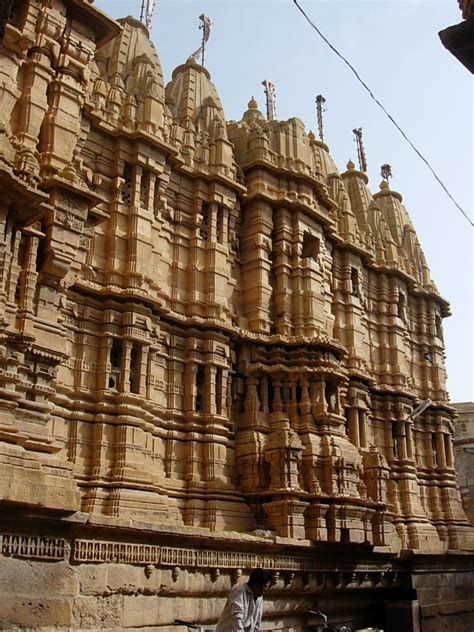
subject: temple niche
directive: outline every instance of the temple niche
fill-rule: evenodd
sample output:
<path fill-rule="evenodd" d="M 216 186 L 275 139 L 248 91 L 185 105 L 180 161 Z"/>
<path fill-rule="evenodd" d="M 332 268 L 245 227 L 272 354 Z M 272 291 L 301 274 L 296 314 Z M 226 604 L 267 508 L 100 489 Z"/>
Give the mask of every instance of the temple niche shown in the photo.
<path fill-rule="evenodd" d="M 472 529 L 462 509 L 452 447 L 454 411 L 446 394 L 442 322 L 450 307 L 438 293 L 401 195 L 384 180 L 373 194 L 366 177 L 351 161 L 341 174 L 323 144 L 296 117 L 285 121 L 265 117 L 252 97 L 240 121 L 227 121 L 210 73 L 192 56 L 175 69 L 167 85 L 146 25 L 130 16 L 114 22 L 86 0 L 23 0 L 14 6 L 0 53 L 0 235 L 0 587 L 0 628 L 169 631 L 177 617 L 214 625 L 230 588 L 254 567 L 270 568 L 274 575 L 265 610 L 265 629 L 303 631 L 311 628 L 307 608 L 315 605 L 352 627 L 434 631 L 442 623 L 469 632 L 468 590 L 455 596 L 439 578 L 441 572 L 467 587 L 474 540 Z M 430 583 L 438 585 L 440 599 L 427 589 Z"/>

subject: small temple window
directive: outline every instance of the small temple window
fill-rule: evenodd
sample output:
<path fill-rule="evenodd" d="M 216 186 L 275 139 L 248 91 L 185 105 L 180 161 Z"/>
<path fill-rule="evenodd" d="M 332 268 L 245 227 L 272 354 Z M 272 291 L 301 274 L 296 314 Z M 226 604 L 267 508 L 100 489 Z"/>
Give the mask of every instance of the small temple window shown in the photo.
<path fill-rule="evenodd" d="M 133 169 L 131 164 L 125 163 L 123 178 L 123 182 L 120 190 L 122 204 L 129 205 L 132 203 L 132 191 L 133 173 Z"/>
<path fill-rule="evenodd" d="M 400 292 L 398 296 L 397 309 L 397 317 L 405 321 L 406 319 L 406 298 L 404 293 Z"/>
<path fill-rule="evenodd" d="M 435 317 L 436 336 L 442 340 L 443 338 L 442 320 L 438 313 Z"/>
<path fill-rule="evenodd" d="M 393 457 L 397 459 L 399 455 L 398 450 L 398 433 L 397 422 L 393 420 L 392 425 L 392 445 Z"/>
<path fill-rule="evenodd" d="M 305 232 L 303 236 L 303 240 L 301 258 L 310 258 L 316 261 L 320 251 L 320 242 L 319 238 L 314 236 L 307 232 Z"/>
<path fill-rule="evenodd" d="M 360 295 L 359 280 L 359 274 L 358 270 L 354 267 L 352 267 L 351 270 L 351 295 L 358 297 Z"/>
<path fill-rule="evenodd" d="M 198 365 L 196 375 L 196 381 L 195 386 L 196 390 L 195 403 L 195 412 L 202 412 L 204 407 L 204 392 L 205 376 L 204 365 Z"/>
<path fill-rule="evenodd" d="M 111 371 L 109 376 L 108 385 L 109 390 L 118 390 L 119 384 L 120 373 L 122 353 L 122 342 L 118 339 L 114 339 L 110 351 L 110 359 Z"/>
<path fill-rule="evenodd" d="M 341 528 L 340 531 L 340 542 L 344 544 L 346 544 L 350 543 L 350 532 L 349 528 Z"/>
<path fill-rule="evenodd" d="M 337 390 L 337 386 L 331 384 L 327 384 L 325 388 L 325 397 L 329 412 L 337 412 L 337 396 L 338 398 Z"/>
<path fill-rule="evenodd" d="M 207 242 L 209 235 L 209 207 L 208 203 L 204 202 L 202 204 L 201 213 L 202 217 L 201 224 L 199 230 L 201 239 Z"/>
<path fill-rule="evenodd" d="M 274 405 L 275 390 L 272 379 L 270 378 L 269 377 L 268 386 L 268 392 L 269 412 L 271 413 L 275 412 L 273 407 Z"/>

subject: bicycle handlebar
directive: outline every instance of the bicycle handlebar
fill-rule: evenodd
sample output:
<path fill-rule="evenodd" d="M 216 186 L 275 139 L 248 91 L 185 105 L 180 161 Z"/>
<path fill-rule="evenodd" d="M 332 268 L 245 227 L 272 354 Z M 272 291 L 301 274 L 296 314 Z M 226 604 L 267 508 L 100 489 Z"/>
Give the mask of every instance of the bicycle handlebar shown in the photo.
<path fill-rule="evenodd" d="M 174 625 L 179 626 L 185 626 L 189 628 L 190 629 L 195 629 L 200 630 L 201 628 L 202 627 L 194 623 L 189 622 L 182 620 L 177 619 L 174 621 Z"/>

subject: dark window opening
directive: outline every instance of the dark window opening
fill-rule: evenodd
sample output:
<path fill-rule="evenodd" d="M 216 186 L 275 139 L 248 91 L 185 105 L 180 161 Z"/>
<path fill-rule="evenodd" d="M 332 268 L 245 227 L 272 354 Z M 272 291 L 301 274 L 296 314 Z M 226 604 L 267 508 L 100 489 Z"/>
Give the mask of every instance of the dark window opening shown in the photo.
<path fill-rule="evenodd" d="M 274 406 L 273 408 L 274 402 L 275 390 L 271 378 L 269 378 L 268 383 L 268 393 L 269 411 L 270 413 L 274 412 Z"/>
<path fill-rule="evenodd" d="M 299 382 L 296 387 L 296 403 L 299 404 L 301 403 L 302 399 L 302 388 Z"/>
<path fill-rule="evenodd" d="M 196 381 L 195 385 L 196 389 L 195 406 L 195 412 L 202 412 L 204 407 L 204 390 L 205 374 L 203 365 L 198 365 L 196 376 Z"/>
<path fill-rule="evenodd" d="M 397 315 L 400 319 L 405 320 L 406 316 L 406 298 L 404 294 L 403 293 L 399 293 L 398 297 L 397 308 Z"/>
<path fill-rule="evenodd" d="M 351 269 L 351 295 L 358 297 L 360 293 L 359 282 L 359 273 L 357 269 L 353 267 Z"/>
<path fill-rule="evenodd" d="M 316 261 L 320 251 L 320 239 L 314 236 L 309 233 L 305 232 L 303 238 L 301 258 L 311 258 Z"/>
<path fill-rule="evenodd" d="M 135 394 L 139 394 L 140 390 L 140 370 L 141 348 L 139 344 L 134 343 L 131 351 L 130 362 L 130 375 L 129 380 L 130 388 L 130 392 Z"/>
<path fill-rule="evenodd" d="M 122 203 L 129 206 L 132 202 L 132 191 L 133 171 L 132 167 L 129 163 L 125 163 L 123 178 L 123 182 L 120 190 Z"/>
<path fill-rule="evenodd" d="M 143 170 L 142 172 L 140 186 L 140 203 L 143 208 L 148 208 L 150 185 L 151 175 L 149 171 Z"/>
<path fill-rule="evenodd" d="M 120 370 L 121 366 L 122 348 L 122 344 L 120 340 L 114 338 L 110 352 L 110 358 L 111 372 L 109 376 L 108 383 L 108 388 L 111 390 L 118 390 L 119 386 Z"/>
<path fill-rule="evenodd" d="M 394 458 L 398 458 L 398 437 L 397 426 L 397 422 L 392 422 L 392 449 Z"/>
<path fill-rule="evenodd" d="M 337 408 L 337 387 L 331 384 L 327 384 L 325 388 L 325 397 L 329 412 L 336 412 Z"/>
<path fill-rule="evenodd" d="M 202 218 L 200 228 L 200 236 L 204 241 L 208 241 L 209 231 L 209 205 L 205 202 L 203 202 L 201 212 Z"/>
<path fill-rule="evenodd" d="M 350 543 L 350 530 L 347 528 L 341 528 L 340 531 L 340 542 L 346 544 Z"/>

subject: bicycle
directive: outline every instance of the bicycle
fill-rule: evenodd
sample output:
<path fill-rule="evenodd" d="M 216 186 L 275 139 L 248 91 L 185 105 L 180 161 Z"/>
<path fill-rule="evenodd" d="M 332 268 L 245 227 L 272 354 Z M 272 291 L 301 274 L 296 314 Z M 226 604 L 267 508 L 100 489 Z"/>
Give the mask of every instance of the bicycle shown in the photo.
<path fill-rule="evenodd" d="M 321 612 L 317 610 L 309 609 L 309 613 L 320 618 L 323 622 L 324 627 L 322 632 L 352 632 L 352 628 L 345 626 L 341 626 L 339 627 L 333 624 L 328 623 L 328 616 Z M 355 632 L 383 632 L 383 630 L 376 628 L 365 628 L 364 630 L 354 631 Z"/>
<path fill-rule="evenodd" d="M 323 621 L 324 629 L 323 627 L 323 632 L 352 632 L 351 628 L 344 626 L 338 627 L 332 624 L 329 624 L 327 615 L 317 610 L 309 609 L 309 614 L 310 614 L 319 618 Z"/>

